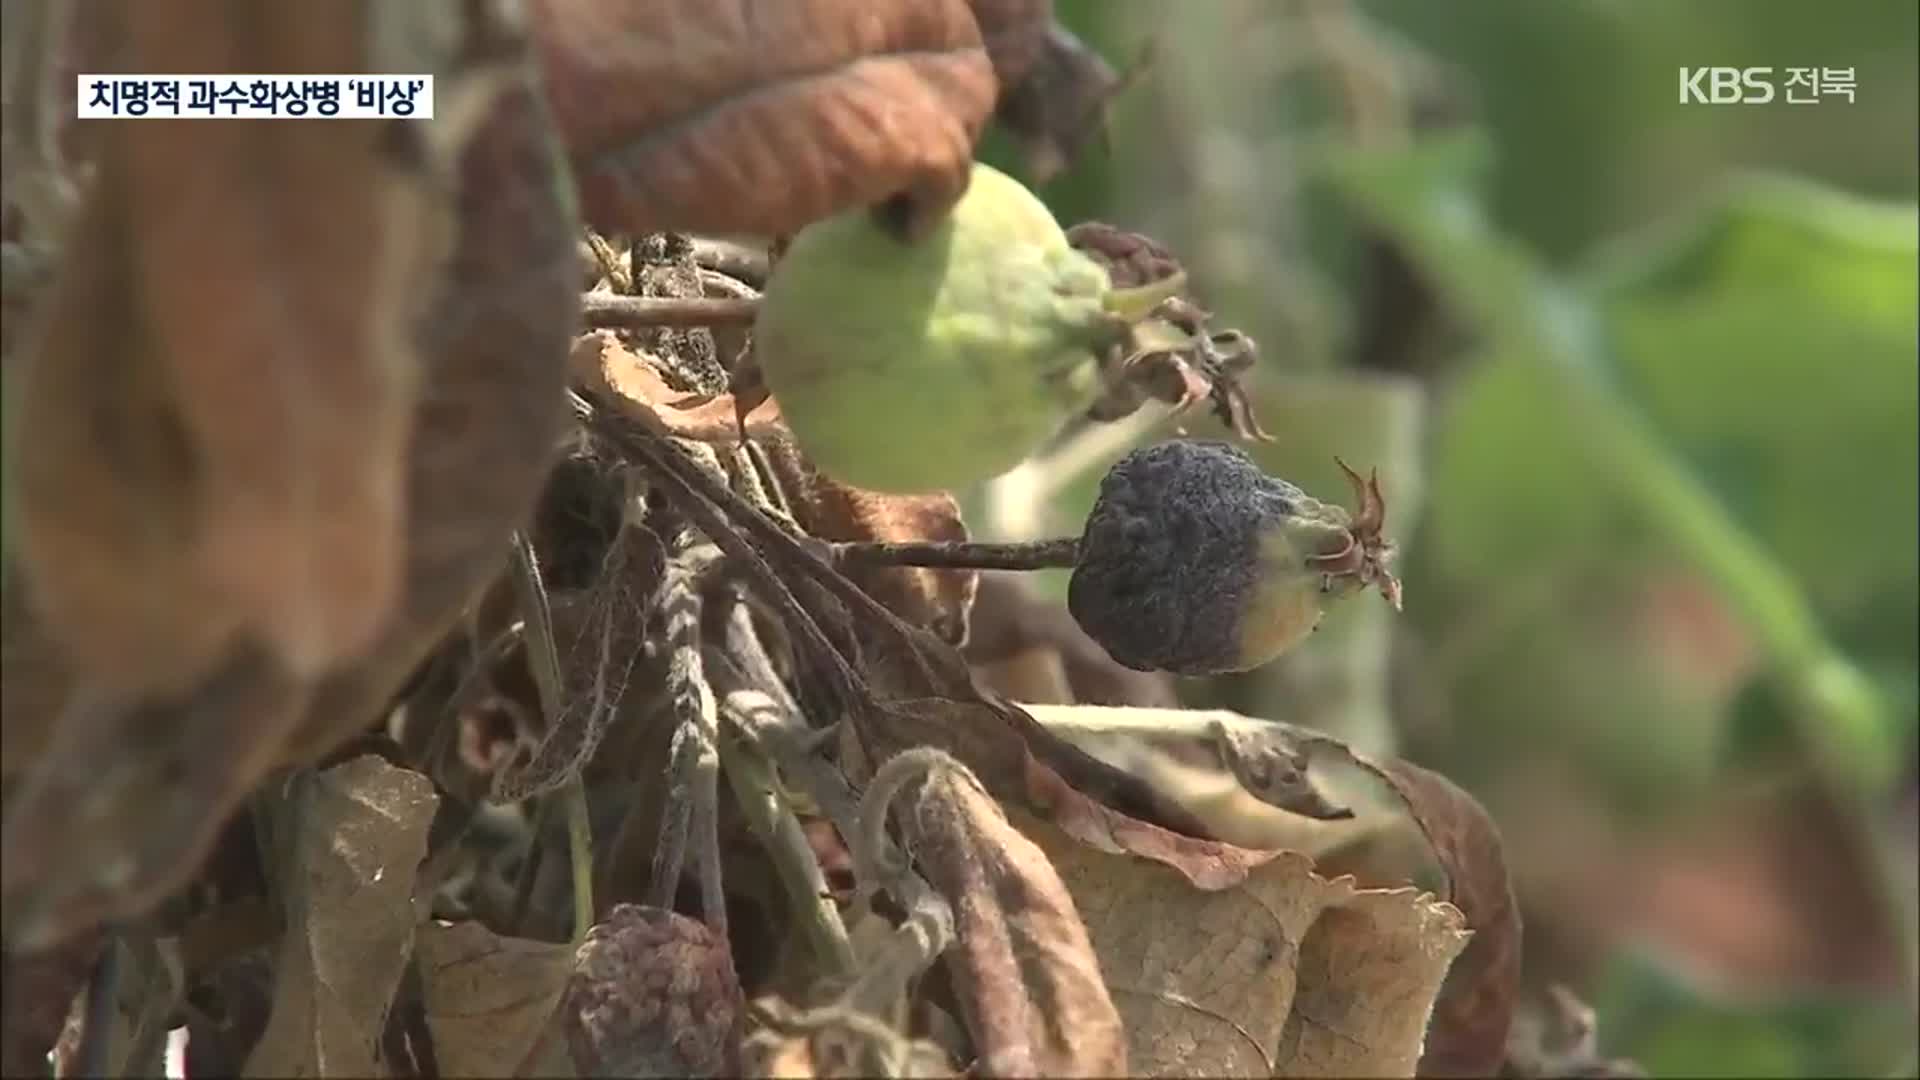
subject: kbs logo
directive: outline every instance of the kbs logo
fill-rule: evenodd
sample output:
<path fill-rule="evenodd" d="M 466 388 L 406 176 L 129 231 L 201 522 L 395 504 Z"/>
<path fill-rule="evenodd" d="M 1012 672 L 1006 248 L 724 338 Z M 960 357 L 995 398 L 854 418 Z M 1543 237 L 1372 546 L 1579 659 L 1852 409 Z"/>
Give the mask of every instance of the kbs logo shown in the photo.
<path fill-rule="evenodd" d="M 1772 67 L 1731 68 L 1726 67 L 1681 67 L 1679 71 L 1679 101 L 1683 104 L 1737 104 L 1760 105 L 1772 103 L 1783 88 L 1785 102 L 1792 105 L 1813 104 L 1826 97 L 1842 97 L 1850 103 L 1854 101 L 1856 81 L 1854 68 L 1788 67 L 1784 82 L 1776 87 Z"/>
<path fill-rule="evenodd" d="M 1774 101 L 1776 92 L 1771 79 L 1773 69 L 1769 67 L 1741 68 L 1711 67 L 1690 68 L 1682 67 L 1679 71 L 1679 101 L 1683 104 L 1766 104 Z"/>

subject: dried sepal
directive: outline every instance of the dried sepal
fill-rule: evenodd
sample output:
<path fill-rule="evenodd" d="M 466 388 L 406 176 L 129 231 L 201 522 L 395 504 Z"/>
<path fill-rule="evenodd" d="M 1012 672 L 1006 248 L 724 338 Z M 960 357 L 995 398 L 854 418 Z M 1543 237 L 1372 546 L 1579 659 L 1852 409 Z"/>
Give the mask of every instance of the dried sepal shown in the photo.
<path fill-rule="evenodd" d="M 1184 294 L 1186 271 L 1170 252 L 1148 237 L 1096 221 L 1079 223 L 1067 231 L 1070 244 L 1106 268 L 1116 289 L 1127 289 L 1140 297 L 1160 293 L 1159 301 L 1136 317 L 1125 340 L 1101 358 L 1106 389 L 1085 411 L 1090 420 L 1111 421 L 1130 415 L 1149 400 L 1165 401 L 1181 414 L 1203 400 L 1210 402 L 1212 413 L 1240 439 L 1272 441 L 1258 422 L 1243 380 L 1259 357 L 1253 338 L 1238 329 L 1215 329 L 1211 324 L 1212 314 Z"/>
<path fill-rule="evenodd" d="M 1387 567 L 1397 553 L 1396 545 L 1384 537 L 1385 505 L 1376 469 L 1364 479 L 1342 459 L 1336 457 L 1335 461 L 1354 489 L 1357 506 L 1346 529 L 1345 544 L 1339 550 L 1309 557 L 1310 563 L 1329 577 L 1353 577 L 1363 586 L 1376 586 L 1397 611 L 1402 609 L 1402 587 Z"/>

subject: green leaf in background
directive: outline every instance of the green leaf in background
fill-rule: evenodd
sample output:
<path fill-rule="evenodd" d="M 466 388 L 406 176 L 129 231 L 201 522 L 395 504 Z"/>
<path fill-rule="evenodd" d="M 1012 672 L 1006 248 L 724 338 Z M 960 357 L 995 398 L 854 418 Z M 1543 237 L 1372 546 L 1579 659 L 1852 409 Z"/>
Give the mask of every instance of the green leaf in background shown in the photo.
<path fill-rule="evenodd" d="M 1809 766 L 1863 830 L 1904 765 L 1914 720 L 1888 706 L 1890 685 L 1877 685 L 1842 645 L 1911 671 L 1915 578 L 1914 216 L 1861 203 L 1808 186 L 1769 181 L 1735 185 L 1676 238 L 1630 244 L 1582 281 L 1555 280 L 1528 250 L 1496 229 L 1475 197 L 1486 171 L 1485 138 L 1472 132 L 1417 141 L 1403 151 L 1329 147 L 1319 173 L 1353 212 L 1390 234 L 1441 295 L 1482 334 L 1477 366 L 1440 423 L 1424 564 L 1496 604 L 1524 574 L 1601 571 L 1628 585 L 1638 568 L 1688 564 L 1746 627 L 1781 698 L 1794 757 Z M 1821 1075 L 1857 1037 L 1793 1015 L 1676 1006 L 1653 1014 L 1671 1028 L 1625 1036 L 1658 1075 Z M 1624 688 L 1565 682 L 1535 718 L 1560 738 L 1597 729 L 1650 738 L 1681 714 L 1657 701 L 1637 710 Z M 1605 653 L 1607 600 L 1538 609 L 1514 631 L 1558 639 L 1583 670 Z M 1511 634 L 1486 651 L 1504 689 L 1524 682 L 1511 668 L 1529 665 Z M 1888 861 L 1874 890 L 1894 904 L 1902 895 Z M 1474 706 L 1488 705 L 1485 682 L 1460 696 Z M 1909 980 L 1914 967 L 1912 940 L 1902 943 Z M 1890 609 L 1907 625 L 1887 633 Z M 1492 711 L 1526 716 L 1522 702 Z"/>
<path fill-rule="evenodd" d="M 1887 1076 L 1912 1057 L 1913 1022 L 1898 1002 L 1858 995 L 1812 994 L 1744 1001 L 1738 994 L 1708 989 L 1642 951 L 1627 950 L 1607 970 L 1593 1004 L 1605 1017 L 1609 1042 L 1636 1047 L 1637 1060 L 1655 1077 L 1743 1077 Z"/>
<path fill-rule="evenodd" d="M 1444 429 L 1474 452 L 1456 462 L 1447 438 L 1437 448 L 1433 538 L 1442 558 L 1479 571 L 1495 584 L 1530 550 L 1568 555 L 1607 549 L 1613 526 L 1594 522 L 1595 510 L 1632 522 L 1651 541 L 1704 574 L 1753 633 L 1772 673 L 1788 687 L 1815 767 L 1871 793 L 1895 781 L 1908 725 L 1892 717 L 1882 692 L 1830 639 L 1805 584 L 1770 548 L 1771 536 L 1744 521 L 1658 425 L 1660 415 L 1632 399 L 1616 373 L 1615 338 L 1633 336 L 1608 320 L 1612 310 L 1548 274 L 1524 247 L 1495 229 L 1474 195 L 1488 167 L 1485 136 L 1471 131 L 1417 140 L 1407 149 L 1381 150 L 1332 145 L 1320 156 L 1317 172 L 1353 209 L 1393 235 L 1446 299 L 1484 335 L 1483 379 L 1517 379 L 1522 385 L 1491 386 L 1512 396 L 1506 409 L 1476 416 L 1474 394 L 1490 384 L 1470 385 Z M 1760 297 L 1754 306 L 1796 304 L 1799 294 Z"/>
<path fill-rule="evenodd" d="M 1915 344 L 1920 332 L 1920 281 L 1915 209 L 1871 203 L 1798 181 L 1758 179 L 1737 184 L 1680 229 L 1600 259 L 1588 280 L 1602 303 L 1632 395 L 1676 449 L 1685 454 L 1740 519 L 1798 577 L 1824 622 L 1856 657 L 1911 665 L 1920 646 L 1912 613 L 1920 607 L 1920 473 Z"/>

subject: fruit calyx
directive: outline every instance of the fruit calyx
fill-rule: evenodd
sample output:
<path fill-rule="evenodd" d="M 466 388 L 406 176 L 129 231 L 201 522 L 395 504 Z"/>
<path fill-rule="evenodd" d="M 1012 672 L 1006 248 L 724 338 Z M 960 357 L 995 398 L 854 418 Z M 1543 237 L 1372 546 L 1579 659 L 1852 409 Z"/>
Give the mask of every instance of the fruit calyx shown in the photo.
<path fill-rule="evenodd" d="M 1307 562 L 1330 579 L 1350 576 L 1362 587 L 1375 586 L 1397 611 L 1402 609 L 1402 586 L 1387 567 L 1397 553 L 1395 545 L 1384 536 L 1385 504 L 1379 485 L 1377 469 L 1364 479 L 1342 459 L 1336 457 L 1335 461 L 1354 489 L 1357 506 L 1344 530 L 1344 545 L 1337 551 L 1310 556 Z"/>

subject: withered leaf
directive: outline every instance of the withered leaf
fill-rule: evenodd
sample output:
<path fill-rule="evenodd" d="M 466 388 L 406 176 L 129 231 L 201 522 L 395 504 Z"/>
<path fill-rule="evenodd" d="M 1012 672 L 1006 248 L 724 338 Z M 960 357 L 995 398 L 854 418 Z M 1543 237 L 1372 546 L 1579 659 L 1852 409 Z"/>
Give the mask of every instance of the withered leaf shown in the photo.
<path fill-rule="evenodd" d="M 576 170 L 588 222 L 604 231 L 638 234 L 665 230 L 785 234 L 840 211 L 909 193 L 920 217 L 934 219 L 965 191 L 974 142 L 993 106 L 997 83 L 966 0 L 671 0 L 642 4 L 597 0 L 537 0 L 532 6 L 552 105 Z"/>
<path fill-rule="evenodd" d="M 309 677 L 366 648 L 398 598 L 404 551 L 404 461 L 419 366 L 410 332 L 420 313 L 418 283 L 446 255 L 452 220 L 425 158 L 394 155 L 388 127 L 371 121 L 287 125 L 209 124 L 108 122 L 101 133 L 96 176 L 53 297 L 38 350 L 23 375 L 18 486 L 19 551 L 46 626 L 92 682 L 119 692 L 180 692 L 207 673 L 237 635 L 261 641 L 292 674 Z M 368 71 L 378 44 L 371 5 L 253 9 L 241 0 L 190 0 L 176 5 L 111 4 L 93 11 L 121 40 L 122 60 L 134 71 Z"/>
<path fill-rule="evenodd" d="M 1482 1076 L 1497 1068 L 1505 1054 L 1520 989 L 1522 929 L 1519 907 L 1509 877 L 1497 828 L 1478 801 L 1443 776 L 1400 759 L 1382 767 L 1427 839 L 1448 880 L 1447 899 L 1463 913 L 1475 936 L 1451 971 L 1434 1016 L 1433 1028 L 1419 1071 L 1422 1076 Z"/>
<path fill-rule="evenodd" d="M 728 944 L 702 923 L 673 912 L 634 904 L 619 904 L 593 929 L 577 952 L 573 974 L 565 996 L 562 1017 L 575 1065 L 583 1075 L 650 1075 L 717 1076 L 737 1074 L 743 1021 L 741 993 Z"/>
<path fill-rule="evenodd" d="M 574 251 L 577 227 L 565 195 L 565 167 L 553 143 L 548 116 L 529 80 L 502 98 L 469 144 L 461 164 L 459 245 L 434 293 L 430 316 L 418 327 L 426 364 L 406 467 L 409 498 L 406 576 L 402 603 L 372 651 L 325 683 L 289 757 L 299 760 L 324 753 L 373 717 L 469 602 L 506 566 L 509 536 L 528 519 L 566 428 L 565 356 L 579 313 Z"/>
<path fill-rule="evenodd" d="M 477 922 L 430 922 L 419 929 L 415 946 L 421 975 L 423 1001 L 440 1074 L 452 1077 L 512 1077 L 547 1026 L 565 992 L 573 964 L 573 950 L 568 945 L 499 936 Z"/>
<path fill-rule="evenodd" d="M 1347 746 L 1321 733 L 1287 724 L 1244 717 L 1226 710 L 1042 705 L 1027 702 L 1022 708 L 1049 730 L 1146 783 L 1193 814 L 1211 836 L 1249 852 L 1291 851 L 1313 857 L 1326 877 L 1351 872 L 1367 886 L 1417 885 L 1442 889 L 1445 880 L 1395 789 L 1370 766 L 1357 762 Z"/>
<path fill-rule="evenodd" d="M 1145 1075 L 1411 1076 L 1433 1003 L 1449 964 L 1468 939 L 1457 911 L 1413 890 L 1358 890 L 1350 878 L 1328 881 L 1314 874 L 1309 857 L 1275 852 L 1235 887 L 1202 892 L 1168 866 L 1090 849 L 1043 823 L 1023 818 L 1021 825 L 1046 850 L 1078 903 L 1125 1027 L 1133 1067 Z"/>
<path fill-rule="evenodd" d="M 505 563 L 506 539 L 529 510 L 562 431 L 565 346 L 577 315 L 572 221 L 537 97 L 525 82 L 499 102 L 461 162 L 460 237 L 446 279 L 431 285 L 433 316 L 415 328 L 426 367 L 407 444 L 404 594 L 371 648 L 318 685 L 293 677 L 257 647 L 238 647 L 182 694 L 115 698 L 83 684 L 83 694 L 33 695 L 64 710 L 43 759 L 9 797 L 4 864 L 7 931 L 56 938 L 105 917 L 136 914 L 192 873 L 230 811 L 263 776 L 281 764 L 315 759 L 374 721 L 396 689 L 477 590 Z M 19 717 L 10 698 L 6 725 L 52 726 L 52 719 Z M 7 654 L 14 659 L 16 635 L 35 630 L 9 617 Z M 200 597 L 183 595 L 180 619 L 196 616 Z"/>
<path fill-rule="evenodd" d="M 385 1014 L 407 963 L 415 932 L 414 884 L 437 799 L 427 778 L 368 754 L 322 772 L 296 774 L 278 808 L 274 845 L 282 860 L 279 877 L 286 897 L 287 930 L 276 966 L 272 1011 L 263 1035 L 245 1064 L 247 1076 L 381 1075 L 376 1049 Z"/>
<path fill-rule="evenodd" d="M 1103 980 L 1079 911 L 1045 853 L 1010 824 L 1005 814 L 969 772 L 952 767 L 931 769 L 917 794 L 908 795 L 897 812 L 911 848 L 933 887 L 953 905 L 957 954 L 949 959 L 955 986 L 986 1075 L 1111 1076 L 1126 1074 L 1128 1056 L 1119 1014 Z"/>
<path fill-rule="evenodd" d="M 1497 1066 L 1507 1041 L 1519 985 L 1521 926 L 1496 827 L 1476 800 L 1443 777 L 1402 760 L 1372 761 L 1324 734 L 1227 712 L 1028 707 L 1032 716 L 1147 781 L 1203 819 L 1212 833 L 1262 850 L 1283 849 L 1313 857 L 1322 876 L 1354 875 L 1362 886 L 1388 888 L 1409 884 L 1432 889 L 1459 911 L 1474 936 L 1447 974 L 1420 1069 L 1422 1075 L 1486 1075 Z M 1278 788 L 1293 795 L 1273 806 L 1273 791 L 1248 790 L 1247 762 L 1258 759 L 1305 764 L 1304 773 Z M 1232 751 L 1212 774 L 1182 764 L 1182 751 L 1207 742 Z M 1308 820 L 1329 800 L 1355 809 L 1350 820 Z M 1088 735 L 1105 732 L 1110 740 L 1127 733 L 1117 745 L 1103 748 Z"/>
<path fill-rule="evenodd" d="M 716 395 L 692 400 L 665 381 L 659 363 L 626 347 L 612 331 L 595 330 L 574 338 L 569 358 L 569 370 L 574 381 L 628 419 L 676 436 L 718 444 L 736 442 L 742 429 L 753 437 L 776 436 L 781 430 L 777 403 L 769 399 L 743 419 L 735 415 L 731 395 Z"/>
<path fill-rule="evenodd" d="M 823 474 L 805 459 L 791 435 L 783 431 L 778 437 L 762 441 L 772 473 L 790 500 L 796 521 L 812 536 L 827 541 L 966 541 L 969 535 L 956 498 L 945 492 L 918 494 L 881 493 L 853 487 Z M 926 628 L 947 644 L 958 645 L 966 639 L 969 613 L 978 582 L 978 571 L 909 567 L 861 566 L 848 568 L 847 577 L 906 622 Z"/>
<path fill-rule="evenodd" d="M 229 811 L 269 769 L 309 700 L 308 692 L 251 647 L 235 652 L 184 696 L 127 702 L 86 687 L 68 691 L 43 724 L 52 728 L 39 758 L 7 793 L 0 865 L 6 939 L 11 947 L 45 947 L 112 917 L 139 913 L 196 870 Z M 7 633 L 35 633 L 29 619 Z M 9 713 L 7 725 L 32 721 Z M 27 675 L 10 667 L 7 682 Z"/>

